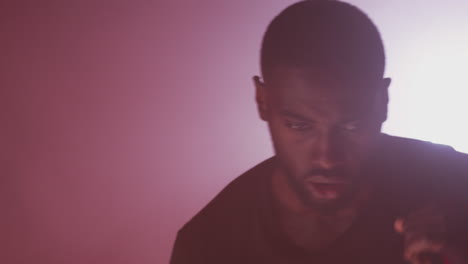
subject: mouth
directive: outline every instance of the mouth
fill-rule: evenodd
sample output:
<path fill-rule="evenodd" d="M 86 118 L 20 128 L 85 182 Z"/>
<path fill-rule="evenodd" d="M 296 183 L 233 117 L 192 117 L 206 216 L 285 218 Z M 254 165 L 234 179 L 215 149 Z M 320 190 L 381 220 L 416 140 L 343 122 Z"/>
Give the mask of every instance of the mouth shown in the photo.
<path fill-rule="evenodd" d="M 341 182 L 317 182 L 309 181 L 307 182 L 306 183 L 307 187 L 316 198 L 323 200 L 333 200 L 338 198 L 342 196 L 346 190 L 348 185 L 347 183 Z"/>

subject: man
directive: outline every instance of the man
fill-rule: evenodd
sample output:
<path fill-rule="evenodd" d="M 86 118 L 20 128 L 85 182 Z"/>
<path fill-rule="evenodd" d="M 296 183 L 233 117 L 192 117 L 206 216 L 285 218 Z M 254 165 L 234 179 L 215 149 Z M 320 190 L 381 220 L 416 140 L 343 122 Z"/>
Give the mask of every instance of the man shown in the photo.
<path fill-rule="evenodd" d="M 366 15 L 354 6 L 336 1 L 303 1 L 286 8 L 272 21 L 264 35 L 261 52 L 261 64 L 262 78 L 254 77 L 259 115 L 268 124 L 275 151 L 275 155 L 237 178 L 179 231 L 171 260 L 171 264 L 252 263 L 298 263 L 415 263 L 464 263 L 464 253 L 468 252 L 468 210 L 465 190 L 467 186 L 468 159 L 451 148 L 419 141 L 388 136 L 381 133 L 381 126 L 387 116 L 389 78 L 384 78 L 385 59 L 383 45 L 378 30 Z"/>

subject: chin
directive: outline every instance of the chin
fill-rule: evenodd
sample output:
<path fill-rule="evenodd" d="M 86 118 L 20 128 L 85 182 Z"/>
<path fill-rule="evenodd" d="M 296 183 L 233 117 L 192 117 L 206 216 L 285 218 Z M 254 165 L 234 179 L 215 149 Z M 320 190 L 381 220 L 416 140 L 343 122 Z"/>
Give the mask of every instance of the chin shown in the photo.
<path fill-rule="evenodd" d="M 303 200 L 306 205 L 312 209 L 321 211 L 326 212 L 332 212 L 337 211 L 348 208 L 352 205 L 355 198 L 354 192 L 348 191 L 338 196 L 331 198 L 326 199 L 320 196 L 315 194 L 309 190 L 304 190 L 306 195 L 302 195 Z"/>
<path fill-rule="evenodd" d="M 350 203 L 349 200 L 339 199 L 329 200 L 325 200 L 310 198 L 307 204 L 311 209 L 317 210 L 325 212 L 334 212 L 349 207 Z"/>

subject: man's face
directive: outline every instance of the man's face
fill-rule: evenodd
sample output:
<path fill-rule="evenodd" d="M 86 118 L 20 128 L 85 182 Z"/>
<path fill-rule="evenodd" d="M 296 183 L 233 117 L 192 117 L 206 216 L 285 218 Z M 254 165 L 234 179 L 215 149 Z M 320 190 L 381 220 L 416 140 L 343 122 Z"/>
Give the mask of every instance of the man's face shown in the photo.
<path fill-rule="evenodd" d="M 282 174 L 286 176 L 290 186 L 298 196 L 306 205 L 325 209 L 339 208 L 351 201 L 363 188 L 366 182 L 365 177 L 361 172 L 380 132 L 381 125 L 386 115 L 386 95 L 386 89 L 390 80 L 382 80 L 372 83 L 364 81 L 352 83 L 341 80 L 335 76 L 316 69 L 284 67 L 276 67 L 265 84 L 257 83 L 257 94 L 258 106 L 263 109 L 262 118 L 268 122 L 275 151 Z"/>

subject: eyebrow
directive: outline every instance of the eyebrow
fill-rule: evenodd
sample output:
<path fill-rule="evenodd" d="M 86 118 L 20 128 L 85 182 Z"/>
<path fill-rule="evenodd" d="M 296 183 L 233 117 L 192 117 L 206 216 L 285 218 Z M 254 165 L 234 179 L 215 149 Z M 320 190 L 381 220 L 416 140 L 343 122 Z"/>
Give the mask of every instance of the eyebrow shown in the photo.
<path fill-rule="evenodd" d="M 304 121 L 313 122 L 311 119 L 296 113 L 290 111 L 285 109 L 282 109 L 280 113 L 285 116 L 292 118 L 293 118 Z"/>

